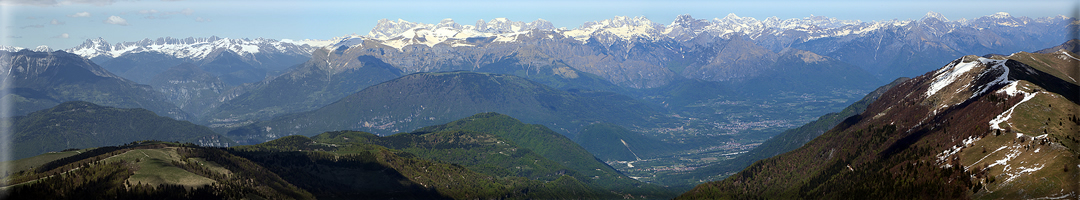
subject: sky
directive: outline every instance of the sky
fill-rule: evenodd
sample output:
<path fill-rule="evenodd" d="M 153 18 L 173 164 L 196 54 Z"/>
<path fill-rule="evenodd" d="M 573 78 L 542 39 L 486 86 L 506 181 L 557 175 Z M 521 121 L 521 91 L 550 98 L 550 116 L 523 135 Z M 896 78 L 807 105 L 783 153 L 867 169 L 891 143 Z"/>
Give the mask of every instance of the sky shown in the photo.
<path fill-rule="evenodd" d="M 178 38 L 215 36 L 231 38 L 308 39 L 324 40 L 351 34 L 366 35 L 380 19 L 402 20 L 431 24 L 449 18 L 462 25 L 473 25 L 478 20 L 489 20 L 501 17 L 516 21 L 530 22 L 539 19 L 550 21 L 556 27 L 575 28 L 588 21 L 599 21 L 619 16 L 643 16 L 656 23 L 670 24 L 677 15 L 688 14 L 699 19 L 722 18 L 730 13 L 760 20 L 773 16 L 784 19 L 824 16 L 845 20 L 871 21 L 920 19 L 929 11 L 941 13 L 950 20 L 972 19 L 1000 12 L 1009 12 L 1013 17 L 1025 16 L 1035 18 L 1063 15 L 1076 17 L 1080 3 L 1075 0 L 1040 0 L 1036 1 L 966 0 L 957 1 L 937 0 L 891 1 L 852 0 L 812 1 L 777 0 L 740 1 L 706 0 L 679 1 L 675 0 L 633 0 L 627 1 L 605 0 L 506 1 L 481 0 L 467 1 L 407 0 L 365 1 L 297 1 L 267 0 L 255 1 L 219 0 L 0 0 L 1 45 L 31 48 L 44 44 L 54 49 L 67 49 L 83 43 L 87 39 L 100 37 L 111 43 L 168 37 Z"/>

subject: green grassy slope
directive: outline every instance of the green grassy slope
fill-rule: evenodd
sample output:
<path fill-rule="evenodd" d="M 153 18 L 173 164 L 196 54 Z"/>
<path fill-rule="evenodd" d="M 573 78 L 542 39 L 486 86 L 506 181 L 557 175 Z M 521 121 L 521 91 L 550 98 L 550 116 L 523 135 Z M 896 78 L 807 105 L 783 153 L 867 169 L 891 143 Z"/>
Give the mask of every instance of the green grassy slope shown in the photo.
<path fill-rule="evenodd" d="M 209 199 L 314 199 L 311 194 L 290 184 L 264 168 L 246 159 L 235 156 L 219 149 L 198 147 L 191 144 L 183 144 L 149 141 L 144 142 L 134 142 L 119 146 L 109 146 L 90 149 L 78 150 L 78 154 L 51 161 L 2 177 L 9 185 L 2 188 L 9 194 L 8 199 Z"/>

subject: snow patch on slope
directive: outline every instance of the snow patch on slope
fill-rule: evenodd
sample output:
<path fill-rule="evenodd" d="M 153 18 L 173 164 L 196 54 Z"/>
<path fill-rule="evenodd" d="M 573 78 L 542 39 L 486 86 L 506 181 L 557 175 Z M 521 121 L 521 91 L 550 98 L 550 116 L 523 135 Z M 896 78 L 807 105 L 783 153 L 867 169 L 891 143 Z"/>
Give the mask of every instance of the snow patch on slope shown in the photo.
<path fill-rule="evenodd" d="M 1007 86 L 1001 89 L 997 92 L 1006 94 L 1010 96 L 1014 96 L 1018 94 L 1023 94 L 1024 96 L 1023 100 L 1015 104 L 1007 110 L 997 116 L 989 122 L 991 129 L 998 130 L 1006 130 L 1000 127 L 1000 123 L 1006 123 L 1011 117 L 1016 107 L 1030 100 L 1035 97 L 1039 93 L 1028 93 L 1021 90 L 1017 89 L 1019 82 L 1014 81 Z"/>
<path fill-rule="evenodd" d="M 1018 177 L 1038 171 L 1045 167 L 1045 163 L 1037 163 L 1026 166 L 1019 166 L 1014 168 L 1008 163 L 1011 161 L 1019 157 L 1024 151 L 1024 144 L 1014 144 L 1016 145 L 1005 146 L 1001 148 L 1008 148 L 1009 152 L 1001 159 L 995 161 L 987 167 L 1002 166 L 1002 175 L 1009 177 L 1000 184 L 1005 184 L 1013 180 Z M 1045 134 L 1039 136 L 1028 138 L 1031 140 L 1040 139 L 1044 139 L 1048 136 Z M 1029 137 L 1021 133 L 1017 133 L 1017 138 Z M 1024 164 L 1022 162 L 1013 164 Z M 978 163 L 978 162 L 971 164 L 973 165 Z"/>
<path fill-rule="evenodd" d="M 982 94 L 989 88 L 995 85 L 1009 83 L 1007 77 L 1009 72 L 1007 67 L 1004 65 L 1006 60 L 1000 60 L 984 58 L 981 57 L 976 60 L 979 62 L 971 61 L 964 62 L 963 58 L 958 62 L 951 63 L 945 67 L 934 72 L 933 81 L 925 94 L 926 98 L 932 96 L 944 88 L 954 83 L 965 76 L 970 71 L 978 67 L 988 66 L 988 69 L 981 71 L 980 77 L 985 75 L 990 72 L 998 70 L 1005 70 L 1002 74 L 995 78 L 995 80 L 989 83 L 979 86 L 981 90 L 973 94 L 972 98 Z"/>
<path fill-rule="evenodd" d="M 971 136 L 963 140 L 963 144 L 955 146 L 942 152 L 937 155 L 938 163 L 947 163 L 942 166 L 946 168 L 952 166 L 951 164 L 947 164 L 948 159 L 965 148 L 969 146 L 975 142 L 983 138 L 979 137 Z"/>
<path fill-rule="evenodd" d="M 979 76 L 980 78 L 994 72 L 1002 72 L 994 78 L 990 83 L 982 84 L 977 87 L 978 91 L 974 92 L 970 98 L 974 98 L 983 94 L 989 90 L 989 88 L 999 85 L 1006 84 L 1010 84 L 1014 82 L 1008 80 L 1008 76 L 1010 72 L 1009 68 L 1005 66 L 1006 60 L 999 60 L 983 58 L 978 59 L 985 65 L 989 65 L 988 69 L 983 71 Z"/>

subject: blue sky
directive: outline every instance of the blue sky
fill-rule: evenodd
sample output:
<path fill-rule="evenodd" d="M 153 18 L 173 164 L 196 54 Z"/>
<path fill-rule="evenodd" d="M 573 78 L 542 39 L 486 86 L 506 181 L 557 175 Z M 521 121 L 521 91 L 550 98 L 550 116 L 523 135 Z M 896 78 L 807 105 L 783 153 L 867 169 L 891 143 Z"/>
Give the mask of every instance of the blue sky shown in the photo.
<path fill-rule="evenodd" d="M 300 1 L 170 0 L 166 1 L 152 0 L 133 1 L 119 0 L 0 0 L 0 22 L 4 30 L 0 34 L 0 44 L 32 48 L 39 45 L 47 45 L 55 49 L 66 49 L 80 44 L 87 39 L 101 37 L 112 43 L 162 37 L 207 37 L 292 39 L 327 39 L 354 33 L 364 35 L 381 19 L 402 19 L 415 22 L 436 23 L 445 18 L 453 18 L 458 24 L 470 25 L 481 19 L 486 20 L 500 17 L 529 22 L 540 18 L 550 21 L 557 27 L 575 28 L 585 22 L 609 19 L 615 16 L 644 16 L 656 23 L 668 24 L 679 14 L 689 14 L 696 18 L 721 18 L 730 13 L 761 20 L 773 16 L 783 19 L 808 17 L 812 15 L 833 17 L 838 19 L 870 21 L 900 19 L 920 19 L 929 11 L 939 12 L 951 20 L 963 18 L 971 19 L 999 12 L 1008 12 L 1014 16 L 1045 17 L 1061 15 L 1074 16 L 1078 5 L 1076 0 L 1008 1 L 986 0 L 954 1 L 932 0 L 900 1 L 857 1 L 853 0 L 809 1 L 776 0 L 754 1 L 633 1 L 595 0 L 517 1 Z"/>

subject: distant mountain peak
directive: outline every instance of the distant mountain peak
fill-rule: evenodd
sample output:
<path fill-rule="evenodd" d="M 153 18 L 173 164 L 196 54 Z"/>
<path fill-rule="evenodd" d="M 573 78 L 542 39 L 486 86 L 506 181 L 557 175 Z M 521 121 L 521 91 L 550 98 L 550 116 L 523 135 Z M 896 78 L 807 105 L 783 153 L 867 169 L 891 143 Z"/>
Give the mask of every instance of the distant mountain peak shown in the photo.
<path fill-rule="evenodd" d="M 949 21 L 946 17 L 939 13 L 933 11 L 929 11 L 922 19 L 922 21 L 924 21 L 930 19 L 936 19 L 942 22 L 947 22 Z"/>
<path fill-rule="evenodd" d="M 591 38 L 598 38 L 602 43 L 609 44 L 616 40 L 629 40 L 635 38 L 644 38 L 652 40 L 659 39 L 666 31 L 665 25 L 655 23 L 643 16 L 632 17 L 622 16 L 615 16 L 614 18 L 598 21 L 586 22 L 577 29 L 563 32 L 563 34 L 578 40 L 584 42 Z"/>
<path fill-rule="evenodd" d="M 393 47 L 400 50 L 406 46 L 416 44 L 422 44 L 430 47 L 448 41 L 452 45 L 468 38 L 481 37 L 498 37 L 497 42 L 510 42 L 516 40 L 516 35 L 526 33 L 532 30 L 544 30 L 548 31 L 555 30 L 554 26 L 548 21 L 541 19 L 531 22 L 513 21 L 506 18 L 497 18 L 487 21 L 480 19 L 473 25 L 462 25 L 458 24 L 448 17 L 437 24 L 428 24 L 417 22 L 411 22 L 400 19 L 396 21 L 383 19 L 365 36 L 359 36 L 363 39 L 374 39 L 387 46 Z M 354 38 L 337 40 L 341 43 Z"/>
<path fill-rule="evenodd" d="M 1005 12 L 998 12 L 994 14 L 987 17 L 998 19 L 1000 19 L 1011 18 L 1011 15 L 1009 13 Z"/>
<path fill-rule="evenodd" d="M 8 46 L 0 45 L 0 51 L 15 52 L 17 52 L 23 49 L 25 49 L 20 47 Z"/>
<path fill-rule="evenodd" d="M 414 28 L 418 26 L 425 25 L 421 23 L 415 23 L 403 20 L 404 19 L 398 19 L 394 21 L 386 19 L 380 19 L 376 25 L 367 35 L 373 38 L 384 39 L 388 39 L 393 36 Z"/>
<path fill-rule="evenodd" d="M 673 24 L 683 22 L 689 22 L 695 20 L 690 14 L 681 14 L 680 16 L 679 14 L 673 22 Z"/>
<path fill-rule="evenodd" d="M 478 36 L 486 37 L 493 36 L 500 34 L 506 34 L 517 33 L 536 29 L 545 30 L 554 30 L 553 25 L 548 21 L 541 19 L 531 22 L 512 21 L 506 18 L 496 18 L 489 21 L 479 20 L 473 26 L 456 24 L 453 19 L 448 18 L 441 21 L 437 24 L 428 24 L 417 22 L 411 22 L 400 19 L 394 21 L 383 19 L 370 31 L 367 37 L 380 40 L 391 40 L 400 37 L 410 38 L 415 37 L 424 37 L 428 35 L 445 38 L 462 38 Z M 462 35 L 458 35 L 458 33 L 466 33 Z"/>
<path fill-rule="evenodd" d="M 33 49 L 33 51 L 42 52 L 51 52 L 52 50 L 51 48 L 45 45 L 40 45 Z"/>
<path fill-rule="evenodd" d="M 670 37 L 675 36 L 686 34 L 690 34 L 695 35 L 701 32 L 704 28 L 711 23 L 706 20 L 701 20 L 693 18 L 690 14 L 683 14 L 678 16 L 677 16 L 675 20 L 669 25 L 665 28 L 662 34 L 667 35 Z"/>
<path fill-rule="evenodd" d="M 452 19 L 451 18 L 447 18 L 442 20 L 437 24 L 435 26 L 436 29 L 441 28 L 448 28 L 459 29 L 463 26 L 457 23 Z"/>
<path fill-rule="evenodd" d="M 630 17 L 624 16 L 615 16 L 614 18 L 610 19 L 603 20 L 597 23 L 604 25 L 606 27 L 617 27 L 632 26 L 653 25 L 654 23 L 650 20 L 643 16 Z"/>
<path fill-rule="evenodd" d="M 730 20 L 755 20 L 755 21 L 757 20 L 751 17 L 740 17 L 738 16 L 734 13 L 730 13 L 723 18 L 723 19 Z"/>
<path fill-rule="evenodd" d="M 553 30 L 554 28 L 552 24 L 545 20 L 539 19 L 536 21 L 527 23 L 519 21 L 512 21 L 506 18 L 496 18 L 484 23 L 483 19 L 478 21 L 475 26 L 477 31 L 484 33 L 500 34 L 515 33 L 537 29 L 544 30 Z"/>

